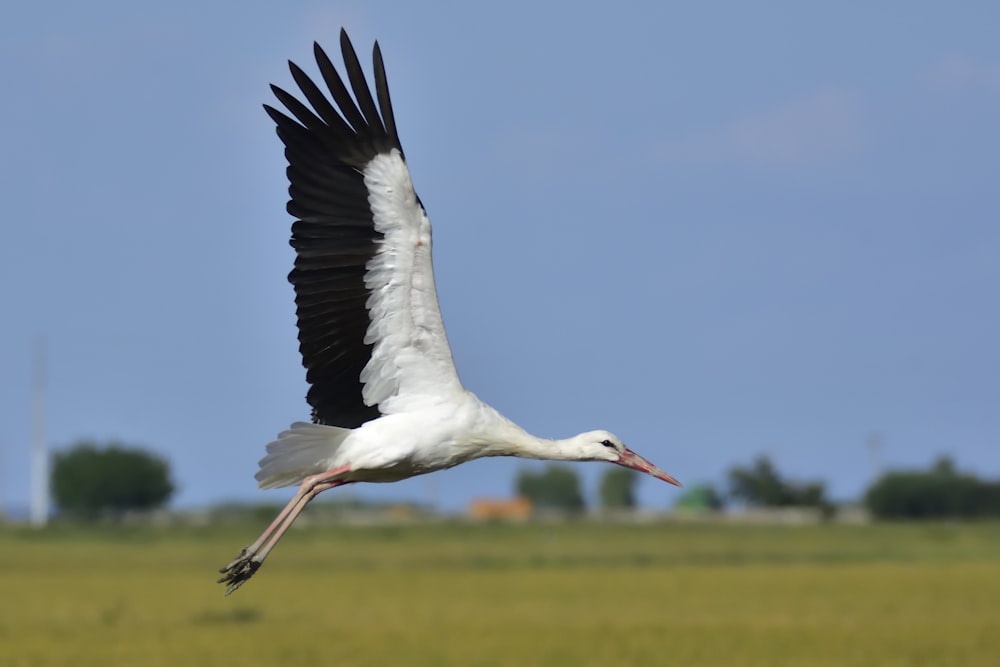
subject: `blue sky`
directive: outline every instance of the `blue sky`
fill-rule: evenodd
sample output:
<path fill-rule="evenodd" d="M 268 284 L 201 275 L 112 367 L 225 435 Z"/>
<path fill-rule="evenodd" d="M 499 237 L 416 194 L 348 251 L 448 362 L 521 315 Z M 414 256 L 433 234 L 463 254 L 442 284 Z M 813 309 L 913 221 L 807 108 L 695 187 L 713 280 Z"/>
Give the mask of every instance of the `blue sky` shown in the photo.
<path fill-rule="evenodd" d="M 166 3 L 158 8 L 123 2 L 61 3 L 7 7 L 0 23 L 0 191 L 3 205 L 0 282 L 0 501 L 11 507 L 27 503 L 32 341 L 43 334 L 48 344 L 48 436 L 54 448 L 84 437 L 141 444 L 170 457 L 180 489 L 174 504 L 190 507 L 228 498 L 282 500 L 289 492 L 256 492 L 253 476 L 265 443 L 291 422 L 308 416 L 295 337 L 283 155 L 261 103 L 271 101 L 267 84 L 292 85 L 285 62 L 292 58 L 310 72 L 313 39 L 333 50 L 342 24 L 366 57 L 375 38 L 383 47 L 400 132 L 417 188 L 435 226 L 435 260 L 441 304 L 460 374 L 467 387 L 539 436 L 558 437 L 605 427 L 684 482 L 720 481 L 728 467 L 765 451 L 791 476 L 826 479 L 837 498 L 855 497 L 872 478 L 865 439 L 882 433 L 884 466 L 924 466 L 944 452 L 979 474 L 1000 476 L 1000 45 L 996 3 L 881 3 L 877 6 L 725 3 L 576 3 L 559 7 L 534 3 Z M 368 497 L 421 499 L 456 509 L 477 495 L 508 495 L 519 461 L 492 459 L 406 482 L 355 490 Z M 650 479 L 639 488 L 645 506 L 667 507 L 678 492 Z M 583 463 L 578 469 L 592 491 L 602 467 Z"/>

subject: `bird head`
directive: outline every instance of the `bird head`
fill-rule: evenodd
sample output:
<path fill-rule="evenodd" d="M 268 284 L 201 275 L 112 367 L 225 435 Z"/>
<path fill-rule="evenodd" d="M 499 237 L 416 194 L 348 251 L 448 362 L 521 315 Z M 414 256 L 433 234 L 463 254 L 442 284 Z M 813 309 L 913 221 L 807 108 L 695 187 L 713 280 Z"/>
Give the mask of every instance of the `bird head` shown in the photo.
<path fill-rule="evenodd" d="M 581 434 L 575 438 L 583 453 L 582 460 L 606 461 L 648 474 L 656 478 L 677 486 L 681 486 L 680 482 L 628 448 L 612 433 L 602 430 L 598 430 Z"/>

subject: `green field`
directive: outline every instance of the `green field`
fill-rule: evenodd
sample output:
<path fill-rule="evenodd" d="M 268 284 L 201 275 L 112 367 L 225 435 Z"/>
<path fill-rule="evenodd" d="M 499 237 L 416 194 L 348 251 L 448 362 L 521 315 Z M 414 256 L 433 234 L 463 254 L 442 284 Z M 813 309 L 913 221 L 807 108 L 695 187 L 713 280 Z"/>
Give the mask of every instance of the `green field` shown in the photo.
<path fill-rule="evenodd" d="M 292 531 L 253 580 L 226 599 L 214 573 L 261 528 L 188 529 L 0 530 L 0 666 L 388 665 L 664 665 L 699 666 L 1000 665 L 1000 524 L 794 527 L 658 524 L 644 526 L 563 524 L 559 525 L 454 525 L 312 528 Z"/>

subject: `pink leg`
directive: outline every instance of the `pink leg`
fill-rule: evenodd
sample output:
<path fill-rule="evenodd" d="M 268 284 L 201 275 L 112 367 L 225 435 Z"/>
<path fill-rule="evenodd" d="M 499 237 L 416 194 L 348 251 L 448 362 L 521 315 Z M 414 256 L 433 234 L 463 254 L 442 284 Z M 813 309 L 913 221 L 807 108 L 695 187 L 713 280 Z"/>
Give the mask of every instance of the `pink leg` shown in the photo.
<path fill-rule="evenodd" d="M 338 480 L 316 485 L 306 494 L 300 498 L 294 508 L 288 514 L 287 518 L 275 532 L 271 535 L 266 544 L 256 555 L 256 560 L 263 561 L 296 518 L 311 500 L 324 491 L 348 483 L 348 482 Z"/>
<path fill-rule="evenodd" d="M 253 575 L 284 533 L 310 501 L 323 491 L 345 484 L 350 482 L 339 478 L 350 470 L 350 466 L 344 466 L 308 477 L 303 481 L 295 495 L 254 543 L 243 549 L 239 556 L 219 571 L 226 576 L 219 579 L 219 583 L 227 583 L 226 596 L 234 591 Z"/>
<path fill-rule="evenodd" d="M 289 515 L 299 504 L 303 497 L 307 495 L 313 488 L 334 476 L 349 471 L 349 465 L 308 477 L 302 482 L 297 492 L 255 542 L 244 549 L 240 556 L 231 563 L 224 571 L 248 554 L 252 555 L 256 553 L 276 529 L 287 521 L 292 521 L 301 511 L 301 506 L 289 520 Z"/>

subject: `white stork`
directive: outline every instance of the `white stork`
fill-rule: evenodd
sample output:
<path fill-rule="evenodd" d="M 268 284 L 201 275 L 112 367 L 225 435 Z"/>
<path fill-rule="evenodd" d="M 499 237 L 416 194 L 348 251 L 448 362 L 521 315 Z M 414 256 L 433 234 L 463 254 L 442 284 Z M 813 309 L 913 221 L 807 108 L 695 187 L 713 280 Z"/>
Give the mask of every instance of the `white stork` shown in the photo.
<path fill-rule="evenodd" d="M 341 30 L 340 43 L 351 94 L 323 49 L 313 45 L 318 67 L 333 101 L 293 62 L 289 70 L 311 109 L 278 86 L 271 89 L 293 118 L 265 104 L 285 148 L 290 197 L 287 210 L 293 217 L 291 244 L 297 253 L 290 279 L 296 294 L 300 350 L 305 368 L 313 423 L 296 422 L 269 444 L 256 476 L 262 489 L 300 484 L 297 493 L 258 539 L 221 570 L 227 596 L 251 577 L 304 507 L 322 491 L 353 482 L 391 482 L 450 467 L 479 457 L 502 456 L 571 461 L 605 461 L 643 472 L 672 484 L 680 483 L 601 429 L 562 440 L 536 439 L 462 387 L 453 362 L 438 305 L 431 260 L 431 225 L 412 184 L 395 124 L 382 57 L 377 42 L 373 52 L 376 103 L 346 32 Z"/>

